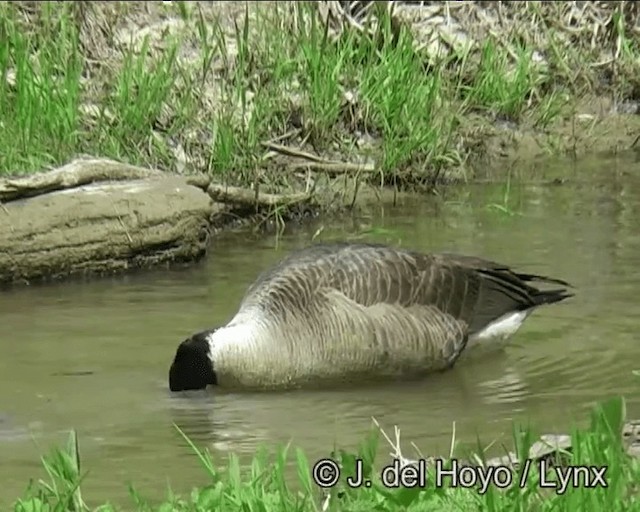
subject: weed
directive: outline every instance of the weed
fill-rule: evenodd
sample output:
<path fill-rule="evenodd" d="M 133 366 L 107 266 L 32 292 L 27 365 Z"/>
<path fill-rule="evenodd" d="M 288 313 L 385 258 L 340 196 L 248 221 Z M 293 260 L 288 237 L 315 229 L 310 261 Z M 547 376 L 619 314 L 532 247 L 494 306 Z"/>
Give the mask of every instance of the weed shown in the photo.
<path fill-rule="evenodd" d="M 512 217 L 521 214 L 514 210 L 511 205 L 512 201 L 511 188 L 512 184 L 511 179 L 511 173 L 510 171 L 507 180 L 502 187 L 502 197 L 500 202 L 492 202 L 487 205 L 487 209 L 495 211 L 510 217 Z"/>
<path fill-rule="evenodd" d="M 514 425 L 513 436 L 516 453 L 510 456 L 521 461 L 510 474 L 511 485 L 488 485 L 482 493 L 477 485 L 456 486 L 453 479 L 442 472 L 442 486 L 435 485 L 437 468 L 449 470 L 464 459 L 456 458 L 457 441 L 453 435 L 450 459 L 430 460 L 427 465 L 426 486 L 391 488 L 381 480 L 382 467 L 376 462 L 380 432 L 393 448 L 398 467 L 419 463 L 403 457 L 399 447 L 399 435 L 396 430 L 396 441 L 392 441 L 379 426 L 364 439 L 356 452 L 336 449 L 329 454 L 340 469 L 341 478 L 328 489 L 320 489 L 315 480 L 314 466 L 300 449 L 296 449 L 293 460 L 288 459 L 292 448 L 288 445 L 280 448 L 271 456 L 266 449 L 259 450 L 248 467 L 242 468 L 236 455 L 231 455 L 225 467 L 215 464 L 207 450 L 201 450 L 177 427 L 179 434 L 195 454 L 207 476 L 208 484 L 191 492 L 189 496 L 179 496 L 170 491 L 162 505 L 152 507 L 132 486 L 129 490 L 132 501 L 138 511 L 181 511 L 240 510 L 302 512 L 306 511 L 423 510 L 532 510 L 536 511 L 611 510 L 617 511 L 640 510 L 640 503 L 632 490 L 640 475 L 640 467 L 624 453 L 620 434 L 625 416 L 625 401 L 619 397 L 595 406 L 588 429 L 573 429 L 570 449 L 555 452 L 555 457 L 564 456 L 572 467 L 607 467 L 604 477 L 606 485 L 570 485 L 562 492 L 558 492 L 557 468 L 546 458 L 527 459 L 535 437 L 532 428 Z M 76 433 L 71 432 L 66 450 L 58 449 L 42 460 L 49 479 L 27 489 L 24 497 L 14 503 L 14 512 L 48 511 L 61 512 L 91 510 L 79 494 L 82 479 Z M 480 442 L 478 450 L 471 460 L 476 467 L 489 467 Z M 347 476 L 360 478 L 371 483 L 356 487 L 348 483 Z M 105 512 L 118 510 L 110 504 L 105 504 L 93 510 Z M 298 481 L 292 483 L 291 463 Z"/>
<path fill-rule="evenodd" d="M 545 79 L 543 73 L 538 68 L 535 63 L 532 50 L 518 45 L 513 60 L 508 53 L 501 51 L 495 41 L 488 39 L 483 46 L 479 65 L 469 86 L 463 87 L 462 92 L 467 104 L 472 107 L 489 109 L 494 115 L 511 120 L 518 121 L 532 99 L 533 92 L 543 85 Z"/>

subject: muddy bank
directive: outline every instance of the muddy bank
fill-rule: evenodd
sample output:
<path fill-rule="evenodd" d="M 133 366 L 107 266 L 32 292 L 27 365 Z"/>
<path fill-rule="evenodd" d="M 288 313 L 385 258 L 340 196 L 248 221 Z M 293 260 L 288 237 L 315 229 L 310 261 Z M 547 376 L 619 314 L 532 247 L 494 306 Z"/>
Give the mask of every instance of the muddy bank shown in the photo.
<path fill-rule="evenodd" d="M 556 158 L 580 159 L 593 155 L 605 155 L 610 156 L 640 151 L 640 116 L 634 113 L 619 112 L 620 107 L 608 98 L 600 97 L 588 97 L 576 102 L 575 109 L 570 115 L 558 119 L 545 129 L 536 128 L 532 122 L 525 122 L 518 126 L 507 123 L 489 123 L 486 118 L 480 117 L 470 120 L 463 130 L 471 135 L 476 141 L 473 152 L 467 162 L 476 179 L 491 179 L 498 180 L 504 178 L 496 169 L 509 169 L 514 165 L 534 167 L 545 159 Z"/>
<path fill-rule="evenodd" d="M 85 274 L 104 274 L 164 264 L 196 261 L 206 254 L 211 233 L 237 219 L 236 209 L 256 212 L 265 206 L 276 207 L 303 201 L 305 195 L 289 196 L 266 194 L 255 198 L 246 190 L 226 187 L 213 183 L 205 176 L 183 177 L 102 159 L 78 159 L 58 169 L 28 177 L 0 180 L 0 283 L 27 283 Z"/>

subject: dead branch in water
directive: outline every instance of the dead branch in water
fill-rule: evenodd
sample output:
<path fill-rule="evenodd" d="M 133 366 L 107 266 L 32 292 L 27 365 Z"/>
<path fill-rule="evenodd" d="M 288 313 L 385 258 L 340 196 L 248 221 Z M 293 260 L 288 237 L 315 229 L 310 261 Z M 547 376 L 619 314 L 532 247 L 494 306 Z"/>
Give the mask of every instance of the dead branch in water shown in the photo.
<path fill-rule="evenodd" d="M 117 181 L 159 177 L 163 175 L 161 171 L 143 168 L 107 159 L 89 159 L 79 158 L 59 168 L 47 172 L 13 178 L 0 179 L 0 201 L 7 202 L 23 198 L 31 197 L 58 190 L 68 189 L 103 181 Z"/>
<path fill-rule="evenodd" d="M 233 203 L 250 206 L 267 207 L 279 207 L 288 206 L 307 201 L 311 199 L 311 194 L 302 192 L 298 193 L 283 194 L 259 193 L 250 189 L 211 183 L 207 189 L 207 192 L 211 198 L 218 202 Z"/>

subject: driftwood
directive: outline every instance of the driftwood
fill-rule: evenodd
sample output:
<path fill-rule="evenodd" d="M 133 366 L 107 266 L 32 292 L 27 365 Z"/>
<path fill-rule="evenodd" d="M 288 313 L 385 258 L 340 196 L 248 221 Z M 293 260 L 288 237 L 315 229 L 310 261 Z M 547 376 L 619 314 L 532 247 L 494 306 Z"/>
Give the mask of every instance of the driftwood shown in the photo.
<path fill-rule="evenodd" d="M 295 204 L 310 200 L 311 195 L 303 192 L 286 194 L 256 193 L 254 190 L 211 183 L 207 189 L 209 196 L 216 201 L 227 203 L 234 203 L 248 206 L 271 207 L 291 206 Z"/>
<path fill-rule="evenodd" d="M 66 165 L 48 172 L 13 178 L 7 178 L 0 180 L 0 202 L 6 202 L 23 198 L 32 197 L 54 191 L 72 188 L 97 182 L 130 180 L 163 177 L 163 172 L 156 170 L 143 168 L 107 159 L 87 159 L 81 158 L 73 161 Z"/>
<path fill-rule="evenodd" d="M 44 194 L 22 201 L 7 202 L 0 211 L 0 283 L 25 282 L 54 279 L 72 275 L 91 273 L 109 273 L 170 262 L 187 262 L 197 260 L 206 253 L 210 227 L 210 219 L 220 205 L 215 205 L 206 193 L 176 176 L 161 176 L 156 179 L 145 179 L 99 183 Z"/>

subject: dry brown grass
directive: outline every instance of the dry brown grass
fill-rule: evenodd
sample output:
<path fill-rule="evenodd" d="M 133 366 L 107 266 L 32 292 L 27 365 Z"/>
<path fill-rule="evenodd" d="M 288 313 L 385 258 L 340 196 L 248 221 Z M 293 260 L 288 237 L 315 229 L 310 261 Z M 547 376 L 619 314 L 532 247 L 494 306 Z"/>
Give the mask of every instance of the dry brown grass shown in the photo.
<path fill-rule="evenodd" d="M 602 80 L 612 88 L 622 85 L 620 81 L 627 80 L 634 89 L 625 88 L 617 93 L 640 96 L 638 70 L 639 61 L 629 62 L 625 54 L 629 39 L 640 37 L 640 3 L 627 1 L 605 2 L 600 1 L 588 2 L 569 1 L 565 2 L 513 2 L 499 1 L 431 2 L 427 1 L 351 2 L 328 1 L 319 3 L 321 12 L 336 31 L 353 30 L 374 34 L 378 17 L 388 15 L 399 25 L 407 26 L 414 36 L 417 50 L 424 51 L 431 59 L 444 59 L 464 53 L 468 48 L 478 53 L 483 42 L 490 38 L 494 40 L 515 58 L 518 45 L 533 49 L 541 65 L 557 66 L 556 72 L 577 86 L 589 86 L 589 92 L 602 94 Z"/>

